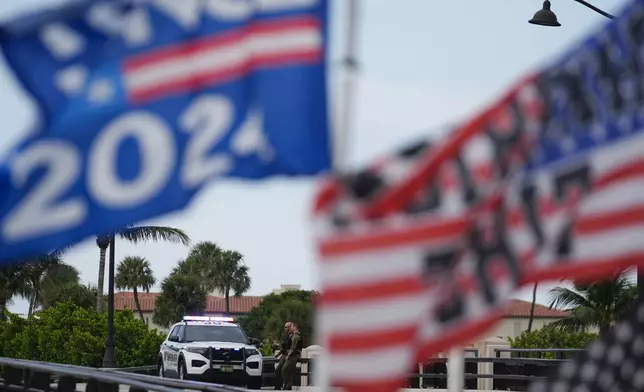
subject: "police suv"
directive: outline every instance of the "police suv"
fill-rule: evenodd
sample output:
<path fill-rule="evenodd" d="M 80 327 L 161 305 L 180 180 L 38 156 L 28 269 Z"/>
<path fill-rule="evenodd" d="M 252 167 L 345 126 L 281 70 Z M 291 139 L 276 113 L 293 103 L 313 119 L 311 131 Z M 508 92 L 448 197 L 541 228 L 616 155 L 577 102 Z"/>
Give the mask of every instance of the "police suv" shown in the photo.
<path fill-rule="evenodd" d="M 234 322 L 233 318 L 225 317 L 186 316 L 182 322 L 173 325 L 167 338 L 161 346 L 158 361 L 158 373 L 160 377 L 167 377 L 214 382 L 233 385 L 243 385 L 250 389 L 262 389 L 262 355 L 253 344 L 259 343 L 256 339 L 248 338 L 242 328 Z"/>

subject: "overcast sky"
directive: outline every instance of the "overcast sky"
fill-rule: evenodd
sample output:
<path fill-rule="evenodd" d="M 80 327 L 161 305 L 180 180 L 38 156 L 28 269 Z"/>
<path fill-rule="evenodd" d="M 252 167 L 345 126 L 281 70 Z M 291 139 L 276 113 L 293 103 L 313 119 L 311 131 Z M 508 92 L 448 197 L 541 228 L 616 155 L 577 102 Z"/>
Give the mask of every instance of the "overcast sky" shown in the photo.
<path fill-rule="evenodd" d="M 349 148 L 351 164 L 360 164 L 399 145 L 432 132 L 445 124 L 473 114 L 475 110 L 492 99 L 521 74 L 548 62 L 572 44 L 604 23 L 604 18 L 570 0 L 555 0 L 552 7 L 563 26 L 559 28 L 548 28 L 529 25 L 527 21 L 542 4 L 542 0 L 396 0 L 363 0 L 363 14 L 360 32 L 360 54 L 361 68 L 355 126 Z M 245 183 L 230 180 L 214 183 L 200 194 L 187 210 L 145 223 L 172 226 L 185 230 L 194 241 L 215 241 L 223 247 L 241 252 L 245 257 L 253 281 L 250 294 L 263 295 L 282 284 L 300 284 L 305 288 L 316 288 L 316 265 L 308 217 L 315 184 L 311 179 L 293 180 L 276 179 L 259 183 Z M 0 152 L 5 151 L 33 122 L 33 105 L 16 85 L 4 62 L 0 60 L 0 116 L 2 123 L 0 134 Z M 189 249 L 182 246 L 158 243 L 135 246 L 118 241 L 116 248 L 118 261 L 128 255 L 143 256 L 150 260 L 159 281 L 168 274 L 177 261 L 185 257 Z M 65 260 L 79 269 L 83 282 L 97 283 L 98 250 L 92 238 L 70 252 Z M 331 26 L 333 30 L 332 59 L 340 58 L 344 19 L 343 0 L 335 0 Z M 63 1 L 51 0 L 2 0 L 0 4 L 0 19 L 6 19 L 22 10 Z M 594 4 L 608 11 L 616 11 L 627 2 L 620 0 L 593 0 Z M 25 301 L 16 300 L 11 310 L 24 313 L 27 306 Z M 539 294 L 539 301 L 546 304 L 549 285 L 544 285 Z M 529 300 L 532 289 L 528 288 L 517 296 Z M 339 90 L 333 89 L 332 96 L 337 98 Z"/>

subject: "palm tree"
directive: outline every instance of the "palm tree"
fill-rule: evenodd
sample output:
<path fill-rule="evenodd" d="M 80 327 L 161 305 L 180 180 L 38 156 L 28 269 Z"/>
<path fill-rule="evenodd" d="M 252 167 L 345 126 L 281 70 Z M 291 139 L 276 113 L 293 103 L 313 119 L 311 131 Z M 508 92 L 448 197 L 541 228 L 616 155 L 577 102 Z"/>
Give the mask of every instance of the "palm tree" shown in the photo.
<path fill-rule="evenodd" d="M 179 229 L 161 226 L 129 226 L 115 233 L 121 238 L 135 244 L 142 242 L 153 241 L 163 241 L 176 243 L 180 243 L 184 245 L 189 245 L 190 239 L 186 233 Z M 103 300 L 105 269 L 106 250 L 109 245 L 109 235 L 97 236 L 97 245 L 100 249 L 99 258 L 99 271 L 97 293 L 97 310 L 102 311 L 104 302 Z"/>
<path fill-rule="evenodd" d="M 134 298 L 135 305 L 142 321 L 145 321 L 141 308 L 138 295 L 138 287 L 148 293 L 156 281 L 148 260 L 142 257 L 134 256 L 127 256 L 118 264 L 115 280 L 115 284 L 118 289 L 123 290 L 132 289 Z"/>
<path fill-rule="evenodd" d="M 48 254 L 28 259 L 22 266 L 22 275 L 24 279 L 22 287 L 21 295 L 29 301 L 28 313 L 28 317 L 32 315 L 37 308 L 43 304 L 43 300 L 47 295 L 47 291 L 56 286 L 68 283 L 78 284 L 79 278 L 79 272 L 72 266 L 66 264 L 62 261 L 62 257 L 67 249 L 60 249 Z"/>
<path fill-rule="evenodd" d="M 217 272 L 217 266 L 225 251 L 216 244 L 212 242 L 201 242 L 192 247 L 188 256 L 185 260 L 180 260 L 172 271 L 173 274 L 182 274 L 193 275 L 201 277 L 201 281 L 204 289 L 208 292 L 215 290 L 215 280 Z"/>
<path fill-rule="evenodd" d="M 215 288 L 224 294 L 225 300 L 226 313 L 230 314 L 230 292 L 233 291 L 235 296 L 241 296 L 250 289 L 251 283 L 251 279 L 248 273 L 249 271 L 248 267 L 243 264 L 243 257 L 239 252 L 233 251 L 225 251 L 216 265 L 217 268 L 214 283 Z"/>
<path fill-rule="evenodd" d="M 173 272 L 161 282 L 161 293 L 156 300 L 153 320 L 155 324 L 166 327 L 179 320 L 186 314 L 197 314 L 201 313 L 205 310 L 207 293 L 202 283 L 202 277 L 198 275 L 192 274 L 177 273 Z"/>
<path fill-rule="evenodd" d="M 23 266 L 18 264 L 10 264 L 0 268 L 0 320 L 5 320 L 5 315 L 7 306 L 15 295 L 18 295 L 24 292 L 24 277 Z"/>
<path fill-rule="evenodd" d="M 200 276 L 203 286 L 206 291 L 216 290 L 224 294 L 225 298 L 226 313 L 230 313 L 230 293 L 233 291 L 235 296 L 240 296 L 249 290 L 251 285 L 251 279 L 248 273 L 249 271 L 247 266 L 243 264 L 243 256 L 238 252 L 224 250 L 214 243 L 210 242 L 202 242 L 195 245 L 192 249 L 187 259 L 178 263 L 173 272 Z"/>
<path fill-rule="evenodd" d="M 584 331 L 591 327 L 598 327 L 602 333 L 609 328 L 615 320 L 627 311 L 633 304 L 637 291 L 637 287 L 627 275 L 627 270 L 621 270 L 614 273 L 612 277 L 599 281 L 588 283 L 573 282 L 573 289 L 562 287 L 556 287 L 549 291 L 553 298 L 550 307 L 569 311 L 569 316 L 561 320 L 551 323 L 552 326 L 574 331 Z"/>
<path fill-rule="evenodd" d="M 531 332 L 533 324 L 536 304 L 536 296 L 538 287 L 538 283 L 535 283 L 533 287 L 532 299 L 529 317 L 528 327 L 527 328 L 527 332 Z"/>

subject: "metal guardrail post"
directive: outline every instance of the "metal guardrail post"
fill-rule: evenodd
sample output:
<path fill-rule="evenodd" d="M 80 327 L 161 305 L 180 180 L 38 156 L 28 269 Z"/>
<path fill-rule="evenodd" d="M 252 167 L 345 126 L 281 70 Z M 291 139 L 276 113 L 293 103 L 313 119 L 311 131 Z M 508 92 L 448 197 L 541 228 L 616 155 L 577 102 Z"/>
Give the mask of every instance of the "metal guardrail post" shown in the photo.
<path fill-rule="evenodd" d="M 59 377 L 57 385 L 57 392 L 71 392 L 76 391 L 76 380 L 74 377 L 66 376 L 61 376 L 63 377 Z"/>

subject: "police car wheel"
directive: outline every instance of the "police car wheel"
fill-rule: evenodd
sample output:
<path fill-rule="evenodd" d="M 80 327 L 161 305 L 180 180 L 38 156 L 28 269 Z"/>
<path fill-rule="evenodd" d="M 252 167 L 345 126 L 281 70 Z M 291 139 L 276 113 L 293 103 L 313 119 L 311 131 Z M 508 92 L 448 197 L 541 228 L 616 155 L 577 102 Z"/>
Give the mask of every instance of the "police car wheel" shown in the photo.
<path fill-rule="evenodd" d="M 183 380 L 187 379 L 187 372 L 185 364 L 183 359 L 180 359 L 178 365 L 178 373 L 179 379 Z"/>
<path fill-rule="evenodd" d="M 158 366 L 158 376 L 162 378 L 164 378 L 165 377 L 164 372 L 164 368 L 163 363 L 160 359 Z"/>

